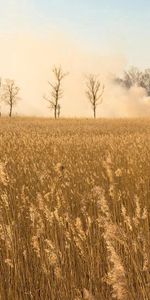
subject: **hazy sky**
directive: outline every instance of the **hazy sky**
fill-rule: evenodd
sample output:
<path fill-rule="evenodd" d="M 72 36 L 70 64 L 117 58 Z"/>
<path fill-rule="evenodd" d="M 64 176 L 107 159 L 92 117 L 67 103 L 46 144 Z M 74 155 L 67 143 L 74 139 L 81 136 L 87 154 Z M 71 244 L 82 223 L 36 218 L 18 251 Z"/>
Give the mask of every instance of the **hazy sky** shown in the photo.
<path fill-rule="evenodd" d="M 81 115 L 85 115 L 90 112 L 89 108 L 85 108 L 86 99 L 84 99 L 83 80 L 83 76 L 84 72 L 94 72 L 98 73 L 102 76 L 108 73 L 120 73 L 127 65 L 135 65 L 143 68 L 150 67 L 150 37 L 149 33 L 150 23 L 150 1 L 128 0 L 78 0 L 74 1 L 64 0 L 0 0 L 0 76 L 5 77 L 13 77 L 20 85 L 22 89 L 22 96 L 23 100 L 18 107 L 19 112 L 31 114 L 48 114 L 46 103 L 42 102 L 43 93 L 46 93 L 47 81 L 51 77 L 50 69 L 54 63 L 61 63 L 64 68 L 71 72 L 65 84 L 66 96 L 64 100 L 64 115 L 78 115 L 79 109 Z M 110 112 L 106 113 L 107 107 L 103 107 L 102 112 L 107 116 Z"/>

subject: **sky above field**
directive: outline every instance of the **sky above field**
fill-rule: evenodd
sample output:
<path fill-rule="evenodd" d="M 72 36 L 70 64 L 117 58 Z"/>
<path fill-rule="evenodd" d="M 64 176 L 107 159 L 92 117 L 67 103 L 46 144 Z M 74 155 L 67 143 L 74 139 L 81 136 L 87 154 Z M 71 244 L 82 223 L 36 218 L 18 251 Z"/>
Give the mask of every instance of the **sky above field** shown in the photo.
<path fill-rule="evenodd" d="M 21 92 L 22 100 L 16 109 L 20 113 L 34 115 L 48 115 L 47 103 L 43 101 L 43 94 L 48 92 L 47 87 L 47 81 L 52 79 L 51 69 L 54 64 L 61 64 L 64 69 L 70 72 L 70 74 L 64 83 L 65 93 L 62 101 L 63 111 L 62 113 L 67 116 L 90 115 L 90 107 L 86 100 L 84 90 L 84 74 L 90 72 L 99 73 L 102 79 L 110 74 L 120 74 L 122 70 L 130 65 L 134 65 L 141 68 L 145 68 L 150 67 L 150 40 L 149 36 L 150 20 L 150 0 L 139 1 L 139 0 L 126 1 L 120 0 L 78 0 L 74 1 L 64 0 L 0 0 L 0 75 L 3 78 L 14 78 L 21 88 Z M 123 112 L 120 105 L 119 113 L 116 112 L 116 104 L 112 98 L 109 103 L 106 101 L 99 110 L 101 115 L 108 116 L 117 116 L 127 114 L 125 107 Z M 107 92 L 107 96 L 110 96 L 110 92 Z"/>

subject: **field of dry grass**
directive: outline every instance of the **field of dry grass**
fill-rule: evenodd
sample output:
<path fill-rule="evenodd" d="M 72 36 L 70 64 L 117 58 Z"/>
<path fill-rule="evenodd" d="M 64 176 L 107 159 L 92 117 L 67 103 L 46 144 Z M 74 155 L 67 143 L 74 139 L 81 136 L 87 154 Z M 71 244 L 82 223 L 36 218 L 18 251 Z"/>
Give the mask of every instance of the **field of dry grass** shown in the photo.
<path fill-rule="evenodd" d="M 83 299 L 108 300 L 112 299 L 125 300 L 150 300 L 150 233 L 149 229 L 150 221 L 150 120 L 63 120 L 57 121 L 42 119 L 15 118 L 10 120 L 1 118 L 0 123 L 0 300 L 11 300 L 79 300 Z"/>

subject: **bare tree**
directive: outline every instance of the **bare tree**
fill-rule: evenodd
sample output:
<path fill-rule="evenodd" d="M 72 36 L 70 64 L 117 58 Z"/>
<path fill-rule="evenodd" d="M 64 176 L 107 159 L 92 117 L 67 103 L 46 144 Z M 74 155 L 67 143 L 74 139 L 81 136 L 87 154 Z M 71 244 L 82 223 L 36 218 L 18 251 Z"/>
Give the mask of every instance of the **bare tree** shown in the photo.
<path fill-rule="evenodd" d="M 93 112 L 94 116 L 95 119 L 96 117 L 96 110 L 98 105 L 102 103 L 103 99 L 104 90 L 104 86 L 101 82 L 96 75 L 92 74 L 86 76 L 86 93 L 87 97 L 92 105 Z"/>
<path fill-rule="evenodd" d="M 13 116 L 12 115 L 12 112 L 13 108 L 17 103 L 20 98 L 19 99 L 18 94 L 20 90 L 21 89 L 17 86 L 16 85 L 14 80 L 6 79 L 4 84 L 2 86 L 2 100 L 5 104 L 9 106 L 9 117 Z"/>
<path fill-rule="evenodd" d="M 61 108 L 59 102 L 60 100 L 63 96 L 62 81 L 68 74 L 69 73 L 64 73 L 61 66 L 57 67 L 55 65 L 52 71 L 55 78 L 55 82 L 53 84 L 52 82 L 48 82 L 50 86 L 51 90 L 50 91 L 50 96 L 44 96 L 44 99 L 48 101 L 50 105 L 49 108 L 53 110 L 55 119 L 59 118 L 60 114 L 60 110 Z"/>

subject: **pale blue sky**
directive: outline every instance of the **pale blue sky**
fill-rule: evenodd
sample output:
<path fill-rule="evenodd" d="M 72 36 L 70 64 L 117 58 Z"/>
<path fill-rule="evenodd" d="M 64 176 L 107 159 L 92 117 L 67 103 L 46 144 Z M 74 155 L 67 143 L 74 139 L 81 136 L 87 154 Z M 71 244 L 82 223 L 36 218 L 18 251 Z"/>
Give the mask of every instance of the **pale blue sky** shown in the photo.
<path fill-rule="evenodd" d="M 44 35 L 53 28 L 60 29 L 71 36 L 75 40 L 80 42 L 83 46 L 87 47 L 91 50 L 102 49 L 102 51 L 111 52 L 123 52 L 122 54 L 126 56 L 129 64 L 135 64 L 141 66 L 150 66 L 150 0 L 125 0 L 127 1 L 119 0 L 56 0 L 0 0 L 0 34 L 12 33 L 17 31 L 32 31 L 37 34 Z"/>

